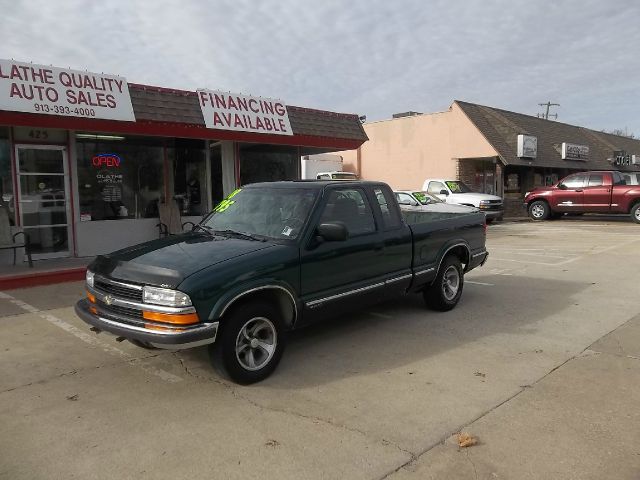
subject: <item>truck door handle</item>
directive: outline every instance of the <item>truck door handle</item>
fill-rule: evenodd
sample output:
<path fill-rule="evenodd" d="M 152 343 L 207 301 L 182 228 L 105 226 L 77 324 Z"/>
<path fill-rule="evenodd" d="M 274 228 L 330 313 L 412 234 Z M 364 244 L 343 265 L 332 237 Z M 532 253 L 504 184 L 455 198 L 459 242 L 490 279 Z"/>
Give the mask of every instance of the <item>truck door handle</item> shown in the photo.
<path fill-rule="evenodd" d="M 583 192 L 583 189 L 576 189 L 575 192 Z"/>

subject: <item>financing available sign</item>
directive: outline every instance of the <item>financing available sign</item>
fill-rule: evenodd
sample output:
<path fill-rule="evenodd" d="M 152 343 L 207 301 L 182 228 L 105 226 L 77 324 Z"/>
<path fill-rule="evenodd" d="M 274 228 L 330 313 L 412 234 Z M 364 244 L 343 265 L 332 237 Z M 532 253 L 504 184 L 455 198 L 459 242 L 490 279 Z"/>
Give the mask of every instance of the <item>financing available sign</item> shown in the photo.
<path fill-rule="evenodd" d="M 199 89 L 197 93 L 206 127 L 212 129 L 227 130 L 280 135 L 293 135 L 285 103 L 279 100 L 224 92 Z"/>
<path fill-rule="evenodd" d="M 0 110 L 14 111 L 32 113 L 124 121 L 135 121 L 127 82 L 125 78 L 111 75 L 92 73 L 0 59 Z"/>

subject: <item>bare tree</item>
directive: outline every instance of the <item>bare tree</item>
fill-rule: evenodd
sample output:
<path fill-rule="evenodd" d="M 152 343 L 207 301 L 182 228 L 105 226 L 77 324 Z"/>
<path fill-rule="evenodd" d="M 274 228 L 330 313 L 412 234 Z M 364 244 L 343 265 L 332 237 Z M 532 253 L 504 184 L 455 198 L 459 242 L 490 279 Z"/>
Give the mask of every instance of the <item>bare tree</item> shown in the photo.
<path fill-rule="evenodd" d="M 627 127 L 625 125 L 624 129 L 616 128 L 618 129 L 606 130 L 601 130 L 605 133 L 607 133 L 625 137 L 633 139 L 637 137 L 631 132 L 629 132 Z"/>

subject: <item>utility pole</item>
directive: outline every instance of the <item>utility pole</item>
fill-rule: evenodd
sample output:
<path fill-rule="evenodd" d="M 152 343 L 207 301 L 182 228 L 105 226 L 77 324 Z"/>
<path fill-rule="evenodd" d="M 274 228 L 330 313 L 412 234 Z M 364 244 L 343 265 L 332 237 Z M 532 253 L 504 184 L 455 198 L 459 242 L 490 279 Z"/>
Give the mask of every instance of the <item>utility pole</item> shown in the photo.
<path fill-rule="evenodd" d="M 556 103 L 552 103 L 549 101 L 546 103 L 540 103 L 537 105 L 544 107 L 546 107 L 546 112 L 544 113 L 539 113 L 536 115 L 540 118 L 543 118 L 547 120 L 548 120 L 551 115 L 556 120 L 558 116 L 557 113 L 553 114 L 548 113 L 550 112 L 550 107 L 555 106 L 559 106 L 561 105 Z"/>

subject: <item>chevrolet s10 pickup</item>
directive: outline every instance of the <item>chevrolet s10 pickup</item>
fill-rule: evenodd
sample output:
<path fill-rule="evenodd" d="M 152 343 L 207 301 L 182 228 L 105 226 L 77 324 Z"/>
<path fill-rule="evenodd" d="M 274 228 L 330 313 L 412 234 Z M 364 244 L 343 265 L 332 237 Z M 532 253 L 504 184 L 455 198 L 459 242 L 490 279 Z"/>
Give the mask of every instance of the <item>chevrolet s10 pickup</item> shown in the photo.
<path fill-rule="evenodd" d="M 487 261 L 485 214 L 478 212 L 402 212 L 391 189 L 385 183 L 358 181 L 295 181 L 251 184 L 235 191 L 188 233 L 167 237 L 97 257 L 89 266 L 86 275 L 86 297 L 75 305 L 76 313 L 97 333 L 108 332 L 144 348 L 184 348 L 209 344 L 211 362 L 217 370 L 239 384 L 258 382 L 273 373 L 283 353 L 287 331 L 400 295 L 421 293 L 428 307 L 444 312 L 455 307 L 463 292 L 464 274 Z"/>

